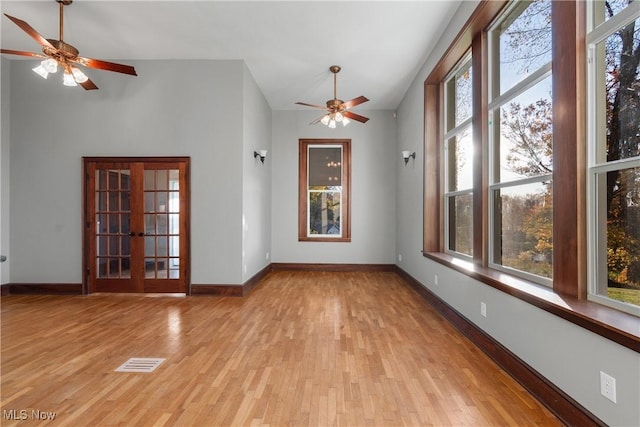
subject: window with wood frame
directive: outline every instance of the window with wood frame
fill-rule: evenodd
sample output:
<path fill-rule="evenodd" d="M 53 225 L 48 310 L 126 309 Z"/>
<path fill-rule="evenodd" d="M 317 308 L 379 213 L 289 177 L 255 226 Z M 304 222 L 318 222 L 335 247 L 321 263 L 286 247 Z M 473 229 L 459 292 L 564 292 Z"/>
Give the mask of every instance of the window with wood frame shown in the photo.
<path fill-rule="evenodd" d="M 541 0 L 532 2 L 526 1 L 481 3 L 465 28 L 425 82 L 425 220 L 424 253 L 447 253 L 441 224 L 446 222 L 446 176 L 439 171 L 447 168 L 441 154 L 446 143 L 446 111 L 440 110 L 441 98 L 446 96 L 447 79 L 464 56 L 471 52 L 472 82 L 472 128 L 473 140 L 472 195 L 472 263 L 552 287 L 556 291 L 576 296 L 584 292 L 585 286 L 577 284 L 584 278 L 578 258 L 584 256 L 583 237 L 578 237 L 582 216 L 578 216 L 578 202 L 576 194 L 580 192 L 576 159 L 584 152 L 584 147 L 578 148 L 578 117 L 580 110 L 576 103 L 577 86 L 585 81 L 577 78 L 575 63 L 565 60 L 556 65 L 553 56 L 559 53 L 577 55 L 577 27 L 556 37 L 557 29 L 569 20 L 575 22 L 580 5 Z M 559 103 L 567 111 L 560 118 L 552 116 L 552 109 Z M 554 147 L 552 143 L 560 135 L 563 141 L 562 147 Z M 554 262 L 559 246 L 561 263 Z M 556 76 L 556 68 L 564 71 Z"/>
<path fill-rule="evenodd" d="M 489 226 L 488 242 L 489 248 L 488 265 L 492 268 L 525 278 L 537 283 L 551 286 L 553 259 L 553 168 L 552 33 L 551 29 L 552 15 L 551 0 L 512 2 L 488 31 L 489 57 L 488 93 L 487 106 L 489 118 L 488 127 L 488 158 L 484 166 L 488 172 L 488 208 Z"/>
<path fill-rule="evenodd" d="M 587 34 L 588 103 L 589 120 L 588 137 L 589 151 L 588 167 L 589 209 L 589 299 L 635 314 L 640 316 L 640 4 L 623 0 L 611 0 L 590 3 L 590 26 Z"/>
<path fill-rule="evenodd" d="M 456 66 L 449 77 L 445 79 L 444 86 L 444 125 L 445 133 L 443 138 L 444 156 L 444 195 L 445 251 L 454 255 L 466 258 L 473 256 L 473 176 L 472 111 L 472 68 L 470 55 L 466 55 L 460 64 Z"/>
<path fill-rule="evenodd" d="M 501 47 L 489 33 L 506 13 L 537 2 L 513 2 L 497 0 L 479 3 L 474 12 L 425 81 L 424 88 L 425 130 L 423 256 L 636 351 L 640 348 L 639 318 L 636 311 L 605 307 L 601 303 L 608 290 L 609 261 L 608 234 L 613 228 L 607 218 L 606 202 L 598 202 L 595 195 L 605 200 L 607 190 L 595 188 L 607 185 L 607 175 L 614 170 L 621 172 L 618 177 L 634 175 L 639 168 L 637 155 L 611 162 L 604 162 L 603 137 L 606 133 L 606 107 L 596 104 L 606 99 L 604 88 L 594 89 L 587 100 L 587 88 L 611 83 L 618 74 L 605 72 L 602 63 L 587 57 L 587 44 L 590 53 L 603 55 L 606 49 L 601 42 L 622 29 L 630 30 L 633 22 L 633 47 L 637 50 L 640 2 L 618 0 L 624 7 L 607 10 L 612 24 L 601 24 L 588 12 L 588 8 L 608 7 L 610 1 L 551 1 L 550 25 L 552 74 L 547 61 L 536 67 L 528 67 L 518 81 L 527 81 L 525 91 L 550 77 L 553 114 L 550 118 L 553 146 L 550 181 L 553 185 L 551 198 L 552 210 L 549 223 L 553 247 L 550 252 L 551 268 L 548 287 L 504 270 L 492 268 L 491 261 L 497 259 L 496 246 L 489 243 L 496 230 L 490 207 L 496 200 L 491 198 L 490 185 L 496 184 L 494 162 L 495 150 L 490 148 L 491 125 L 496 115 L 490 115 L 490 108 L 497 106 L 501 98 L 516 94 L 510 88 L 500 88 L 501 79 L 496 79 L 496 63 L 491 61 L 490 52 Z M 472 55 L 473 155 L 473 255 L 470 262 L 446 252 L 444 195 L 445 190 L 444 151 L 444 81 L 470 50 Z M 625 189 L 627 207 L 633 206 L 640 182 L 626 179 L 626 185 L 633 183 L 633 194 Z M 548 177 L 537 174 L 531 177 L 539 187 L 544 186 Z M 627 81 L 627 87 L 636 88 L 639 71 L 635 62 L 635 81 Z M 587 76 L 587 64 L 595 69 L 601 77 Z M 626 102 L 633 108 L 631 117 L 639 117 L 636 104 Z M 595 22 L 596 28 L 587 36 L 588 22 Z M 621 184 L 610 186 L 615 191 L 622 189 Z M 589 286 L 590 294 L 586 291 L 588 280 L 596 281 Z M 587 142 L 588 131 L 596 134 Z M 628 241 L 636 237 L 631 231 Z M 629 213 L 632 209 L 617 209 Z"/>
<path fill-rule="evenodd" d="M 300 139 L 299 144 L 299 241 L 350 242 L 351 238 L 350 229 L 350 195 L 351 139 Z"/>

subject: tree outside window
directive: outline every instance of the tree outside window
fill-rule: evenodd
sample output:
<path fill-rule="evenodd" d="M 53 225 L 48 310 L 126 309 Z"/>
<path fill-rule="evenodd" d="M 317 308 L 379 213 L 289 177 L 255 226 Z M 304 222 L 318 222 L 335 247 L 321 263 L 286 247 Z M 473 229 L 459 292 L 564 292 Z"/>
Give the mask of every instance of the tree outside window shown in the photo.
<path fill-rule="evenodd" d="M 589 49 L 589 72 L 593 83 L 590 88 L 594 127 L 590 129 L 590 186 L 593 190 L 594 200 L 591 215 L 593 273 L 591 277 L 593 294 L 627 305 L 640 307 L 640 8 L 637 2 L 625 0 L 592 1 L 593 27 L 587 37 Z"/>

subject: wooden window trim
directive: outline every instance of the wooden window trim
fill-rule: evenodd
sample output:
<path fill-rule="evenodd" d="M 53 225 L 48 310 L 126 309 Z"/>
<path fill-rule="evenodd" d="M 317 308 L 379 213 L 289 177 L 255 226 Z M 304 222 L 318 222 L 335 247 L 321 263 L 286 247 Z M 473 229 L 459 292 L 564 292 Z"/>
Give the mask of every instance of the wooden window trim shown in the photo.
<path fill-rule="evenodd" d="M 350 212 L 351 170 L 351 139 L 299 139 L 299 193 L 298 216 L 298 240 L 306 242 L 351 242 L 351 216 Z M 343 233 L 342 237 L 333 238 L 327 237 L 307 237 L 307 177 L 308 170 L 307 153 L 309 145 L 338 145 L 342 146 L 342 185 L 341 228 Z"/>
<path fill-rule="evenodd" d="M 640 353 L 640 319 L 632 315 L 586 300 L 587 267 L 586 222 L 586 157 L 585 132 L 586 110 L 585 43 L 586 6 L 584 2 L 552 1 L 554 41 L 552 54 L 553 68 L 554 141 L 564 142 L 554 145 L 554 232 L 553 289 L 548 289 L 525 280 L 488 268 L 488 213 L 488 180 L 486 164 L 488 133 L 487 118 L 488 90 L 486 81 L 487 69 L 487 29 L 509 1 L 481 2 L 424 83 L 424 220 L 423 255 L 428 258 Z M 470 47 L 472 51 L 474 112 L 473 127 L 474 143 L 480 153 L 474 159 L 474 262 L 468 262 L 444 253 L 442 153 L 440 147 L 443 136 L 440 114 L 444 97 L 442 81 Z"/>

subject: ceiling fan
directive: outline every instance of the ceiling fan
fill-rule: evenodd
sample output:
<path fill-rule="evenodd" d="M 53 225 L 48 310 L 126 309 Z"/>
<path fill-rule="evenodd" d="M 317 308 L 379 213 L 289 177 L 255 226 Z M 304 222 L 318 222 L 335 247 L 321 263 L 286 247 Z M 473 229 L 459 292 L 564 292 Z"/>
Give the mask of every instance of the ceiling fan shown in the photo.
<path fill-rule="evenodd" d="M 337 123 L 342 123 L 345 127 L 350 121 L 350 119 L 363 123 L 365 123 L 370 119 L 347 110 L 370 100 L 368 100 L 364 95 L 345 102 L 337 98 L 337 92 L 336 88 L 337 74 L 341 70 L 341 66 L 333 65 L 328 69 L 334 74 L 334 98 L 326 102 L 326 107 L 302 102 L 296 102 L 296 104 L 326 110 L 327 113 L 309 124 L 316 124 L 319 122 L 331 128 L 335 128 Z"/>
<path fill-rule="evenodd" d="M 41 45 L 43 54 L 16 50 L 0 49 L 0 53 L 40 58 L 44 60 L 33 70 L 44 78 L 50 73 L 55 73 L 59 65 L 64 70 L 63 83 L 68 86 L 80 85 L 86 90 L 94 90 L 98 88 L 76 65 L 133 75 L 137 75 L 134 67 L 126 65 L 78 56 L 79 52 L 75 47 L 63 41 L 63 7 L 71 4 L 73 0 L 56 0 L 59 4 L 59 40 L 45 38 L 26 22 L 6 14 L 5 15 L 37 42 Z"/>

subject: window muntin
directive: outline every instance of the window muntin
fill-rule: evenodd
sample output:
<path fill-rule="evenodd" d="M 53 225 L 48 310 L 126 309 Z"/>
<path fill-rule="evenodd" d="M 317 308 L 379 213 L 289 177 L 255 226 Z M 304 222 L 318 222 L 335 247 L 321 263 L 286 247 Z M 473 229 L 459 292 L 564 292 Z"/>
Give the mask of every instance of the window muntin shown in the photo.
<path fill-rule="evenodd" d="M 445 180 L 445 246 L 447 251 L 455 255 L 469 257 L 473 256 L 473 153 L 472 122 L 472 77 L 471 56 L 467 55 L 444 82 L 445 92 L 445 110 L 444 121 L 446 132 L 444 136 Z"/>
<path fill-rule="evenodd" d="M 350 241 L 349 197 L 350 171 L 350 140 L 300 140 L 299 201 L 299 241 L 327 241 L 346 242 Z"/>
<path fill-rule="evenodd" d="M 552 287 L 552 174 L 553 166 L 551 53 L 552 49 L 551 24 L 551 0 L 515 2 L 489 31 L 490 44 L 496 48 L 490 49 L 489 152 L 489 266 Z M 536 227 L 544 227 L 537 233 Z"/>
<path fill-rule="evenodd" d="M 595 0 L 591 2 L 593 26 L 593 28 L 611 19 L 627 8 L 631 4 L 629 0 Z"/>
<path fill-rule="evenodd" d="M 589 87 L 589 122 L 588 135 L 589 169 L 588 180 L 590 201 L 589 220 L 589 298 L 625 311 L 640 315 L 640 4 L 612 1 L 605 6 L 600 2 L 593 2 L 591 14 L 597 17 L 587 35 Z"/>

